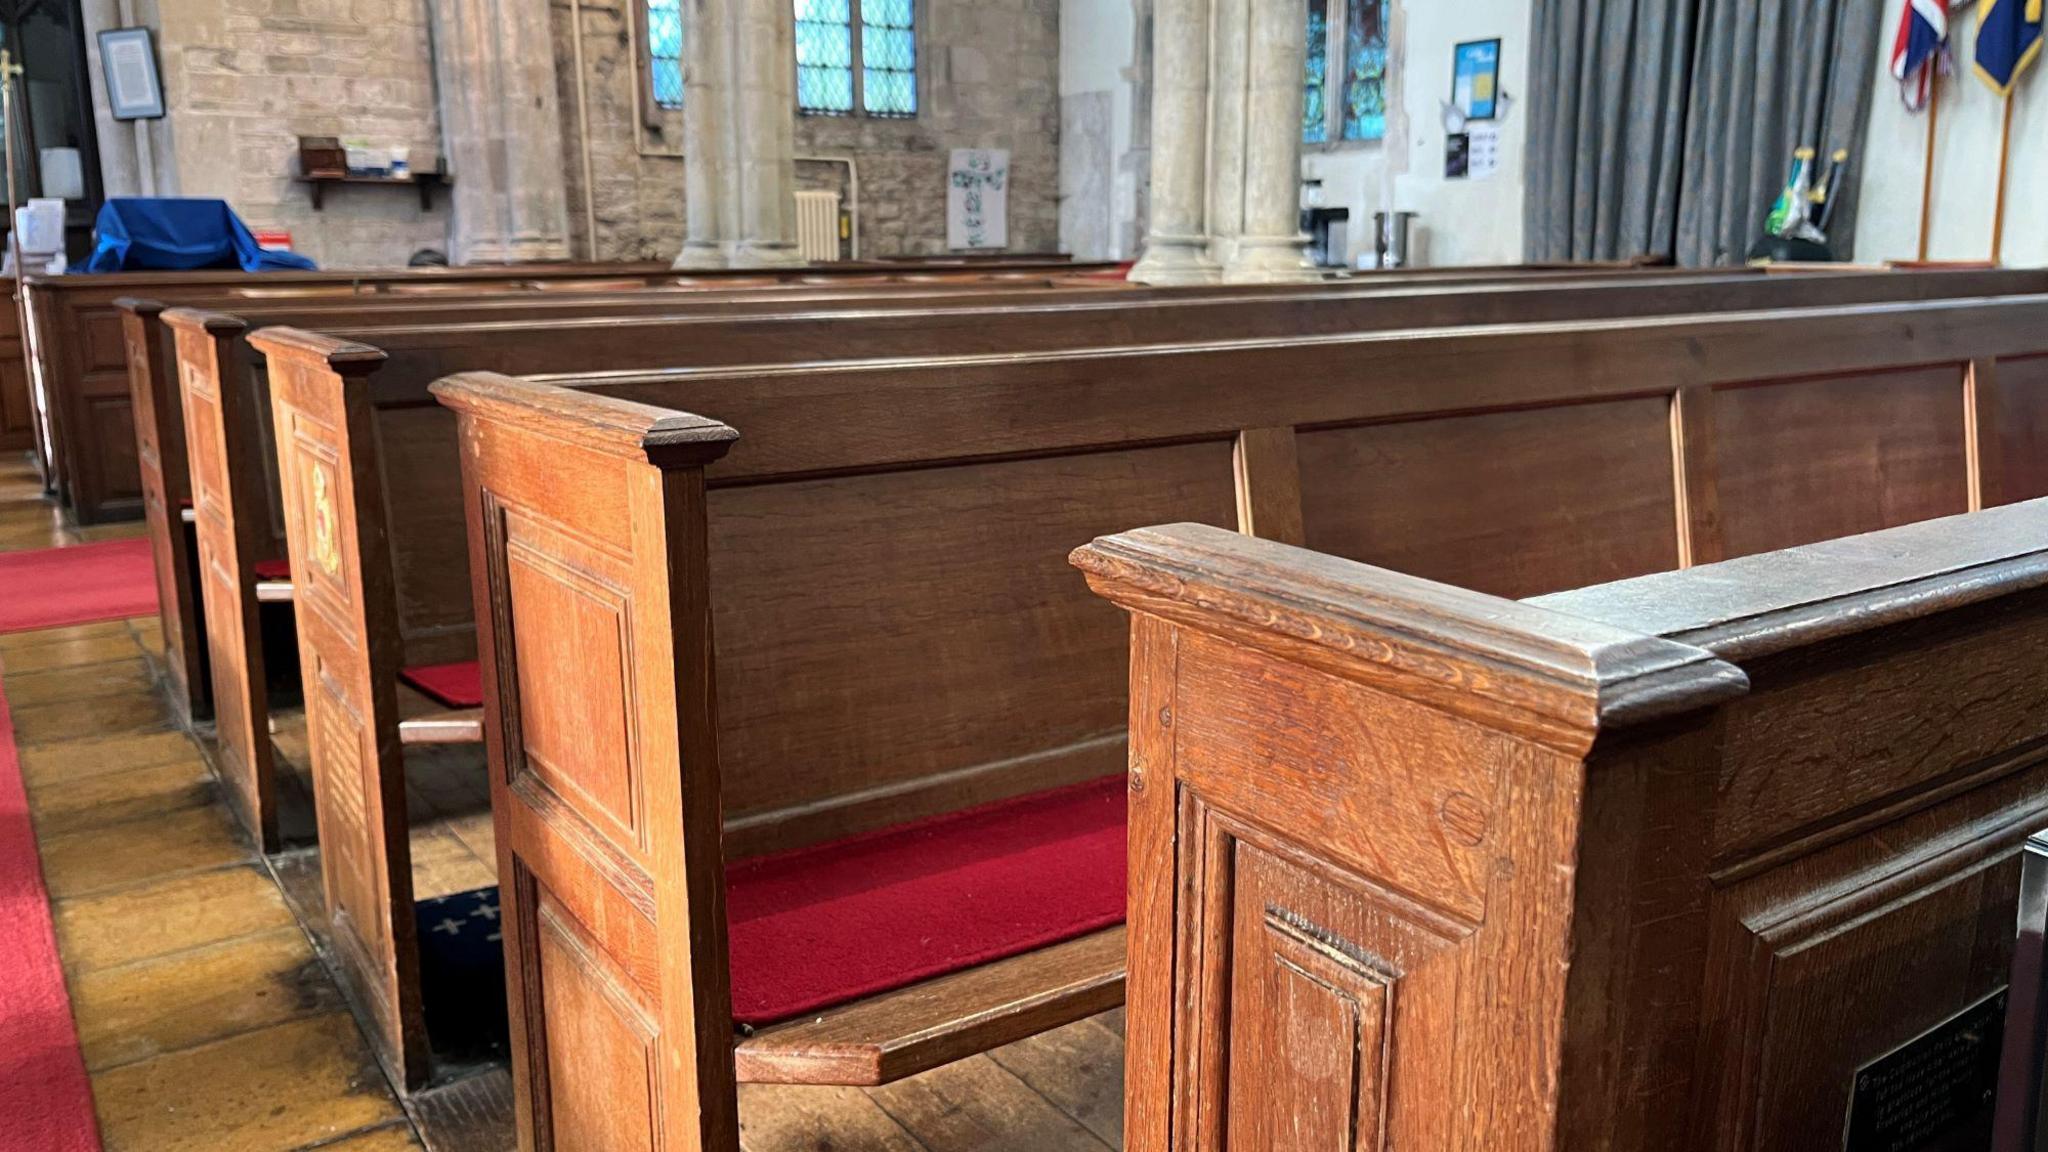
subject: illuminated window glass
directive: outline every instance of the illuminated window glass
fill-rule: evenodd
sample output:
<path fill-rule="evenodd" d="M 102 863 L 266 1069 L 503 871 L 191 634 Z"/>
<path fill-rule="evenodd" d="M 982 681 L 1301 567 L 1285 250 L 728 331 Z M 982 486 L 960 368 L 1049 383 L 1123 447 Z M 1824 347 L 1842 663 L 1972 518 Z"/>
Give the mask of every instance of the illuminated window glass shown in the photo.
<path fill-rule="evenodd" d="M 684 24 L 679 0 L 645 0 L 647 17 L 649 80 L 654 101 L 662 108 L 679 109 L 684 103 L 683 57 L 684 53 Z"/>
<path fill-rule="evenodd" d="M 1327 139 L 1328 0 L 1308 0 L 1302 130 L 1304 143 L 1320 143 Z"/>
<path fill-rule="evenodd" d="M 869 115 L 889 117 L 911 117 L 917 113 L 916 58 L 913 0 L 860 0 L 863 107 Z"/>
<path fill-rule="evenodd" d="M 1386 92 L 1388 0 L 1350 0 L 1345 40 L 1345 63 L 1341 135 L 1344 140 L 1378 140 L 1384 138 L 1386 127 Z"/>
<path fill-rule="evenodd" d="M 799 111 L 812 114 L 845 115 L 854 111 L 853 33 L 850 0 L 795 0 L 795 45 L 797 68 L 797 99 Z"/>

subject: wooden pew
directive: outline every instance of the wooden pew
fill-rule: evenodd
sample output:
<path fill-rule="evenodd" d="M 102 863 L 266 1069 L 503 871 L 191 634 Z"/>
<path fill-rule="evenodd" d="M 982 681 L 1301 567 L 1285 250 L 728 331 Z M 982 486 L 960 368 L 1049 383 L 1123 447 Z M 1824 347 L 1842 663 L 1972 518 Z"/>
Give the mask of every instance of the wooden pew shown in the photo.
<path fill-rule="evenodd" d="M 15 282 L 11 279 L 0 283 L 0 451 L 17 452 L 31 449 L 33 432 L 32 402 L 25 343 L 22 335 L 19 310 L 15 296 Z"/>
<path fill-rule="evenodd" d="M 1126 664 L 1123 624 L 1066 574 L 1065 549 L 1097 525 L 1157 515 L 1265 533 L 1519 595 L 1675 567 L 1695 558 L 1964 510 L 1987 452 L 1970 450 L 1963 405 L 1998 356 L 2014 389 L 1978 410 L 2038 411 L 2045 300 L 2031 298 L 1721 319 L 1695 317 L 1030 357 L 588 378 L 574 387 L 474 373 L 435 385 L 459 418 L 508 958 L 522 1141 L 563 1146 L 732 1146 L 735 1081 L 875 1084 L 1100 1010 L 1122 982 L 1109 929 L 734 1032 L 734 992 L 759 976 L 728 961 L 727 877 L 846 835 L 914 836 L 905 823 L 1083 784 L 1123 768 Z M 368 403 L 295 367 L 273 383 L 280 426 Z M 345 874 L 395 880 L 407 870 L 391 802 L 367 821 L 372 864 L 335 863 Z M 345 573 L 330 594 L 358 603 L 397 559 L 365 553 L 340 516 Z M 356 477 L 376 470 L 309 435 L 286 469 L 305 478 L 345 458 Z M 344 726 L 361 705 L 355 685 L 309 701 L 309 723 Z M 363 887 L 350 899 L 402 926 L 407 892 Z M 2048 490 L 2032 463 L 1983 478 L 1976 491 Z M 315 773 L 389 781 L 397 770 L 316 761 Z M 341 742 L 370 756 L 392 721 L 371 705 L 373 732 Z M 1983 422 L 1975 434 L 2014 448 L 2036 434 Z M 301 633 L 303 661 L 358 641 Z M 373 522 L 361 539 L 406 550 L 406 532 Z M 403 970 L 405 959 L 382 953 L 357 978 Z"/>
<path fill-rule="evenodd" d="M 224 271 L 127 273 L 27 277 L 32 369 L 40 377 L 48 407 L 36 415 L 48 430 L 53 458 L 44 461 L 45 480 L 82 524 L 142 516 L 121 321 L 113 301 L 129 295 L 176 305 L 191 297 L 240 292 L 255 298 L 316 298 L 375 293 L 405 296 L 498 292 L 534 293 L 563 282 L 627 291 L 660 284 L 821 280 L 869 276 L 942 282 L 961 275 L 1031 278 L 1046 274 L 1069 276 L 1112 266 L 1053 262 L 1042 265 L 1013 264 L 987 270 L 835 265 L 763 273 L 757 270 L 694 272 L 685 277 L 657 263 L 571 264 L 259 274 Z"/>
<path fill-rule="evenodd" d="M 793 288 L 776 283 L 735 291 L 716 286 L 648 290 L 630 293 L 452 296 L 394 302 L 390 295 L 199 300 L 184 307 L 206 311 L 234 306 L 245 324 L 345 329 L 381 323 L 436 324 L 525 321 L 583 316 L 665 316 L 735 310 L 807 309 L 886 297 L 892 307 L 953 300 L 982 293 L 1012 295 L 1061 286 L 1072 291 L 1123 291 L 1121 285 L 1071 288 L 1062 281 L 1008 279 L 943 285 L 894 283 L 849 290 L 823 286 Z M 176 385 L 176 340 L 160 318 L 166 306 L 160 301 L 125 296 L 113 302 L 121 314 L 143 510 L 157 578 L 166 664 L 166 694 L 185 723 L 211 717 L 210 675 L 202 604 L 197 589 L 182 398 Z M 283 524 L 276 505 L 273 454 L 263 449 L 263 483 L 255 505 L 272 526 L 267 538 L 247 542 L 258 564 L 272 565 L 283 558 Z M 263 426 L 243 433 L 268 444 L 268 401 L 259 386 L 242 411 Z M 228 362 L 238 366 L 251 357 L 239 341 Z M 6 384 L 6 364 L 0 361 L 0 388 Z"/>
<path fill-rule="evenodd" d="M 1152 1150 L 1225 1146 L 1724 1150 L 1989 1147 L 1999 1062 L 2037 1069 L 2030 1024 L 2003 1038 L 2025 843 L 2048 819 L 2048 500 L 2018 505 L 1516 602 L 1193 524 L 1125 532 L 1074 554 L 1095 589 L 1131 612 L 1130 895 L 1125 1147 Z M 2028 1106 L 2038 1080 L 1996 1106 Z"/>
<path fill-rule="evenodd" d="M 1027 352 L 1109 344 L 1162 345 L 1196 336 L 1218 338 L 1365 332 L 1390 326 L 1640 314 L 1716 307 L 1738 312 L 1817 300 L 1920 298 L 1947 293 L 1986 294 L 2048 287 L 2048 273 L 1973 272 L 1890 276 L 1853 275 L 1792 281 L 1780 278 L 1682 276 L 1574 285 L 1377 289 L 1352 288 L 1220 295 L 1081 295 L 1016 302 L 965 301 L 939 306 L 896 296 L 861 301 L 861 307 L 809 312 L 799 299 L 764 305 L 761 316 L 716 315 L 328 330 L 338 341 L 367 344 L 387 354 L 372 376 L 381 425 L 409 474 L 451 476 L 452 428 L 436 411 L 419 410 L 431 380 L 458 371 L 484 369 L 518 371 L 740 364 L 1008 351 Z M 467 637 L 471 625 L 461 551 L 450 538 L 436 557 L 407 565 L 399 575 L 401 632 L 422 645 L 428 636 Z M 261 502 L 251 511 L 224 504 L 222 530 L 243 535 L 237 549 L 271 564 L 282 558 L 283 517 L 274 503 Z M 187 370 L 216 374 L 242 354 L 233 322 L 219 317 L 180 339 L 198 342 Z M 209 631 L 215 644 L 233 646 L 223 668 L 236 670 L 219 690 L 237 692 L 245 669 L 261 670 L 260 633 Z M 450 481 L 406 513 L 441 531 L 456 522 Z M 268 467 L 275 459 L 267 426 L 231 429 Z M 435 658 L 407 661 L 411 666 L 467 661 L 463 640 L 436 641 Z M 260 739 L 231 759 L 267 777 L 269 752 Z M 275 845 L 275 815 L 257 804 L 252 828 Z M 260 383 L 250 418 L 269 409 Z M 237 789 L 247 797 L 262 796 L 267 786 L 251 783 Z M 262 708 L 244 701 L 236 709 L 261 718 Z M 1313 355 L 1291 370 L 1315 371 Z"/>

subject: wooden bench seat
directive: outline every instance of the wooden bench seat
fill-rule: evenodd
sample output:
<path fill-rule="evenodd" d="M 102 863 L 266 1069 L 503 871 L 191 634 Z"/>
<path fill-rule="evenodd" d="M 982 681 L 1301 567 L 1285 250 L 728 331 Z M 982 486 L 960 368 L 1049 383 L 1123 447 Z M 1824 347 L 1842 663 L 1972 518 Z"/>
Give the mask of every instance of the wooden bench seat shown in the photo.
<path fill-rule="evenodd" d="M 1091 585 L 1131 613 L 1131 905 L 1125 1120 L 1131 1148 L 1386 1146 L 1561 1150 L 1864 1148 L 1870 1131 L 1911 1148 L 2031 1147 L 2041 1080 L 2039 860 L 2025 846 L 2048 816 L 2048 503 L 2048 499 L 1517 601 L 1191 524 L 1124 532 L 1076 551 Z"/>
<path fill-rule="evenodd" d="M 1972 507 L 1973 437 L 2011 447 L 2039 394 L 1977 391 L 2042 355 L 2048 300 L 2026 298 L 1731 317 L 1691 317 L 901 362 L 517 380 L 477 373 L 441 381 L 435 392 L 458 413 L 506 935 L 524 1139 L 643 1146 L 626 1131 L 729 1147 L 735 1053 L 724 876 L 755 856 L 1077 780 L 1123 760 L 1127 631 L 1066 574 L 1065 554 L 1090 522 L 1130 520 L 1153 508 L 1225 528 L 1265 522 L 1340 555 L 1381 556 L 1523 596 L 1844 529 Z M 987 1005 L 927 987 L 920 1001 L 956 1056 Z M 2044 479 L 2009 451 L 1974 487 L 1978 500 L 2010 496 Z M 811 1076 L 868 1076 L 891 1028 L 877 1027 Z M 1054 1023 L 1080 1003 L 1055 981 L 1037 1019 Z M 1964 405 L 2008 417 L 1965 430 Z M 655 1078 L 655 1097 L 610 1089 Z M 1917 448 L 1898 436 L 1915 425 L 1931 440 Z"/>

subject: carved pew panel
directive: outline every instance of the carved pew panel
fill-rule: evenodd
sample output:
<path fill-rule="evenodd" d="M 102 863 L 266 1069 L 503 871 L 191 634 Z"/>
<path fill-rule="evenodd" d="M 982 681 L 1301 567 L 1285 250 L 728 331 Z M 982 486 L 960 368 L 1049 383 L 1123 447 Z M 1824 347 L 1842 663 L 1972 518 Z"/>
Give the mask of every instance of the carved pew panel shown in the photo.
<path fill-rule="evenodd" d="M 401 1084 L 423 1083 L 428 1059 L 420 986 L 397 700 L 397 646 L 389 542 L 371 412 L 360 389 L 330 389 L 309 363 L 281 360 L 272 374 L 270 391 L 293 572 L 294 600 L 322 870 L 330 929 L 346 985 L 370 1018 L 372 1045 Z M 351 378 L 373 369 L 382 355 L 361 345 L 322 350 L 325 370 Z"/>
<path fill-rule="evenodd" d="M 1953 1136 L 1988 1132 L 1991 1069 L 2013 955 L 2021 847 L 2048 815 L 2048 500 L 2038 502 L 1517 603 L 1185 525 L 1126 533 L 1075 553 L 1092 585 L 1133 612 L 1131 947 L 1127 1146 L 1167 1149 L 1312 1143 L 1330 1147 L 1775 1149 L 1842 1145 L 1845 1125 L 1882 1134 L 1901 1098 L 1882 1060 L 1951 1019 L 1963 1030 L 1934 1038 L 1973 1104 L 1922 1118 Z"/>
<path fill-rule="evenodd" d="M 248 459 L 253 446 L 236 442 L 248 421 L 240 406 L 245 399 L 237 390 L 217 388 L 219 357 L 229 354 L 240 325 L 174 309 L 163 314 L 163 322 L 175 333 L 182 376 L 181 391 L 195 526 L 200 614 L 206 631 L 220 764 L 229 797 L 243 823 L 266 852 L 279 847 L 273 750 L 270 745 L 268 683 L 262 643 L 245 643 L 245 638 L 262 636 L 256 589 L 258 561 L 262 558 L 259 530 L 238 512 L 253 505 L 262 475 L 236 462 Z"/>
<path fill-rule="evenodd" d="M 185 518 L 192 502 L 182 398 L 172 333 L 161 321 L 162 306 L 153 302 L 124 299 L 118 302 L 122 312 L 144 508 L 157 588 L 168 697 L 181 720 L 188 724 L 211 716 L 211 676 L 198 591 L 196 545 Z"/>

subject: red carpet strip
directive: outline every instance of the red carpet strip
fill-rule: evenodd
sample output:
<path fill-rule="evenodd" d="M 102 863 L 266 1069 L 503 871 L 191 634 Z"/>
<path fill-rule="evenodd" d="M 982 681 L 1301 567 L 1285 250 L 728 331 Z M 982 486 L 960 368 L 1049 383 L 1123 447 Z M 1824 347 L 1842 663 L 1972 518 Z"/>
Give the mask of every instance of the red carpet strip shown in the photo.
<path fill-rule="evenodd" d="M 0 1146 L 14 1152 L 99 1152 L 100 1144 L 90 1089 L 57 950 L 49 904 L 32 829 L 11 717 L 4 696 L 0 694 Z"/>
<path fill-rule="evenodd" d="M 0 553 L 0 634 L 65 626 L 156 613 L 157 597 L 150 547 L 146 538 L 65 547 Z"/>
<path fill-rule="evenodd" d="M 1125 779 L 1118 775 L 793 851 L 735 863 L 726 874 L 734 1019 L 749 1026 L 772 1023 L 1081 936 L 1124 921 L 1127 865 Z"/>

